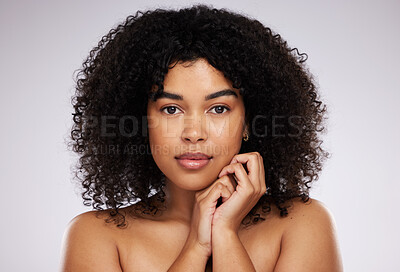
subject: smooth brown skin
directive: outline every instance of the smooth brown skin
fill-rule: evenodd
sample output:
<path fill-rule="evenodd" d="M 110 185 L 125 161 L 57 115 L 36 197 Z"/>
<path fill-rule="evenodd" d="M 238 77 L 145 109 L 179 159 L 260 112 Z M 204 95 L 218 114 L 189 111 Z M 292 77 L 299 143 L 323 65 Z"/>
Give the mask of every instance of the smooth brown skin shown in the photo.
<path fill-rule="evenodd" d="M 149 140 L 155 162 L 166 176 L 166 198 L 167 210 L 158 216 L 136 214 L 132 212 L 139 204 L 122 209 L 132 216 L 127 216 L 128 225 L 127 229 L 118 229 L 112 224 L 106 224 L 103 219 L 108 217 L 107 211 L 102 212 L 100 217 L 95 217 L 95 211 L 83 213 L 72 219 L 65 232 L 63 243 L 61 271 L 168 271 L 205 271 L 211 271 L 210 263 L 206 264 L 214 250 L 219 249 L 215 256 L 226 256 L 226 258 L 213 260 L 214 271 L 234 271 L 242 267 L 249 271 L 343 271 L 336 237 L 333 218 L 327 209 L 316 199 L 307 204 L 295 199 L 287 217 L 282 219 L 274 206 L 265 221 L 245 229 L 239 224 L 265 191 L 265 176 L 262 157 L 256 152 L 237 155 L 247 126 L 243 123 L 245 111 L 242 98 L 237 89 L 232 88 L 231 82 L 204 60 L 200 59 L 189 66 L 178 64 L 167 73 L 164 83 L 165 91 L 183 96 L 183 100 L 160 98 L 155 102 L 149 102 L 148 110 L 149 126 Z M 205 153 L 214 157 L 207 166 L 199 170 L 187 170 L 178 165 L 174 157 L 188 151 Z M 222 249 L 224 242 L 217 237 L 228 237 L 225 232 L 240 238 L 226 252 L 235 252 L 238 263 L 233 265 Z M 238 96 L 223 96 L 205 101 L 204 96 L 224 89 L 232 89 Z M 168 114 L 166 106 L 176 106 L 175 112 Z M 222 196 L 223 204 L 216 208 L 217 199 Z M 228 111 L 215 107 L 220 105 L 229 107 Z M 243 164 L 247 165 L 248 173 L 243 169 Z M 235 174 L 237 182 L 230 175 Z"/>

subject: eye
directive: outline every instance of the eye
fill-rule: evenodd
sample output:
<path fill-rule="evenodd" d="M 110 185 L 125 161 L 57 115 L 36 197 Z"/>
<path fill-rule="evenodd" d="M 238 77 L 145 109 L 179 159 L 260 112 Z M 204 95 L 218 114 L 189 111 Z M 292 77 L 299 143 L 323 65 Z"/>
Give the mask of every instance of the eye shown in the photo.
<path fill-rule="evenodd" d="M 215 113 L 218 114 L 222 114 L 230 110 L 228 107 L 220 105 L 214 107 L 211 109 L 215 109 Z M 226 110 L 226 111 L 223 110 L 227 109 Z"/>
<path fill-rule="evenodd" d="M 176 110 L 180 110 L 177 107 L 173 106 L 168 106 L 163 108 L 162 107 L 161 112 L 163 112 L 167 114 L 167 115 L 171 115 L 175 114 Z M 166 110 L 168 111 L 165 111 Z"/>

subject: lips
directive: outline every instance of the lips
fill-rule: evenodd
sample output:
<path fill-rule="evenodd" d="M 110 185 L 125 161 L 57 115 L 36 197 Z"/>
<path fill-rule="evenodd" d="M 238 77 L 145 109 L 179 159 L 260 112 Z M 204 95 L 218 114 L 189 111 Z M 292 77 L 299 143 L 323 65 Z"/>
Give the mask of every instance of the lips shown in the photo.
<path fill-rule="evenodd" d="M 212 158 L 212 157 L 207 155 L 203 153 L 190 153 L 188 152 L 176 157 L 177 159 L 194 160 L 206 160 Z"/>
<path fill-rule="evenodd" d="M 185 153 L 175 158 L 176 158 L 180 166 L 184 167 L 182 168 L 190 169 L 194 170 L 199 169 L 207 165 L 210 161 L 212 157 L 207 155 L 203 153 Z"/>

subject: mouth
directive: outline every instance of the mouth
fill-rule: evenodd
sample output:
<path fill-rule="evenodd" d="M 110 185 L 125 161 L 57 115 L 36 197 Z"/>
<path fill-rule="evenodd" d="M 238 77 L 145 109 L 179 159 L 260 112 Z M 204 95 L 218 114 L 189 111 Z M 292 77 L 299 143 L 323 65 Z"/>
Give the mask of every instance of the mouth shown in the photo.
<path fill-rule="evenodd" d="M 209 163 L 212 158 L 212 156 L 207 155 L 203 153 L 185 153 L 181 155 L 176 157 L 175 158 L 181 167 L 188 169 L 194 169 L 192 170 L 200 169 L 204 167 Z"/>

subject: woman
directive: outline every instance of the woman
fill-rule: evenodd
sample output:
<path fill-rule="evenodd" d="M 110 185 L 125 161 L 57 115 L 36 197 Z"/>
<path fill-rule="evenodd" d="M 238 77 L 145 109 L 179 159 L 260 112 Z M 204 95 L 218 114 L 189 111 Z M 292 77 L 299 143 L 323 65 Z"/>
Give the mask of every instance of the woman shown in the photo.
<path fill-rule="evenodd" d="M 177 11 L 158 9 L 128 17 L 124 23 L 111 30 L 91 52 L 78 76 L 76 92 L 73 101 L 75 111 L 71 146 L 80 156 L 76 174 L 82 185 L 84 203 L 98 210 L 77 215 L 70 223 L 64 236 L 62 271 L 317 271 L 341 271 L 341 261 L 335 235 L 333 219 L 322 203 L 308 197 L 311 182 L 317 179 L 323 160 L 329 155 L 321 147 L 317 132 L 323 131 L 322 120 L 327 107 L 319 100 L 317 91 L 304 65 L 304 54 L 296 55 L 298 49 L 291 49 L 282 38 L 257 21 L 232 12 L 199 5 Z"/>

